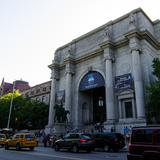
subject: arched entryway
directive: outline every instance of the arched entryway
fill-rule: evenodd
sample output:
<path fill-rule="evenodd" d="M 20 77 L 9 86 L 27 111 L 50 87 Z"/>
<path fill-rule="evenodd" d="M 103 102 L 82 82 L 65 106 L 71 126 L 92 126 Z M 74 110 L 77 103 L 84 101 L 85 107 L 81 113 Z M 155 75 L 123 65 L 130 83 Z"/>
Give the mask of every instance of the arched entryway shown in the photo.
<path fill-rule="evenodd" d="M 80 109 L 82 112 L 81 116 L 82 122 L 83 125 L 91 123 L 103 122 L 106 121 L 106 114 L 105 89 L 105 82 L 103 77 L 99 72 L 95 71 L 91 71 L 87 73 L 82 79 L 79 86 L 79 90 L 80 94 L 79 93 L 81 103 L 80 104 L 81 109 Z"/>

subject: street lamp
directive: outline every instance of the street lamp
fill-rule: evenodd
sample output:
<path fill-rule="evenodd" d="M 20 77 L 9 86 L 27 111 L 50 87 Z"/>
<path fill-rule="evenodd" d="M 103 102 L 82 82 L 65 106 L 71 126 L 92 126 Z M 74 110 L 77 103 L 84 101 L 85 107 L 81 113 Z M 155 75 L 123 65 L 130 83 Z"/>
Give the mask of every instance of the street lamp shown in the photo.
<path fill-rule="evenodd" d="M 15 87 L 15 82 L 13 82 L 13 88 L 11 100 L 10 105 L 10 107 L 8 119 L 7 127 L 9 130 L 10 120 L 12 109 L 13 103 L 13 99 Z"/>

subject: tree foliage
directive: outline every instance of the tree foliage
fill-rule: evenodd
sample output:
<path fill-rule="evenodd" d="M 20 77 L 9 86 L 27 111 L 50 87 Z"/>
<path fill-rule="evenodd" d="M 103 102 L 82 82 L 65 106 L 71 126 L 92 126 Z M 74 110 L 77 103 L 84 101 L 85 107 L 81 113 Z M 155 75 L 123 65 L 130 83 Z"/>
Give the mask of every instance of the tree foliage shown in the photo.
<path fill-rule="evenodd" d="M 150 123 L 160 123 L 160 60 L 157 58 L 156 57 L 153 61 L 153 66 L 152 64 L 153 70 L 153 74 L 156 76 L 157 80 L 152 84 L 148 88 L 149 97 L 148 100 L 148 113 L 147 111 L 148 121 Z"/>
<path fill-rule="evenodd" d="M 21 129 L 39 129 L 44 128 L 48 121 L 48 110 L 49 106 L 41 102 L 31 100 L 27 98 L 23 98 L 18 91 L 15 91 L 13 94 L 13 102 L 11 115 L 10 126 L 12 128 L 20 130 Z M 8 93 L 10 94 L 5 95 L 0 98 L 0 128 L 4 128 L 7 127 L 8 118 L 10 106 L 12 95 L 12 93 Z"/>

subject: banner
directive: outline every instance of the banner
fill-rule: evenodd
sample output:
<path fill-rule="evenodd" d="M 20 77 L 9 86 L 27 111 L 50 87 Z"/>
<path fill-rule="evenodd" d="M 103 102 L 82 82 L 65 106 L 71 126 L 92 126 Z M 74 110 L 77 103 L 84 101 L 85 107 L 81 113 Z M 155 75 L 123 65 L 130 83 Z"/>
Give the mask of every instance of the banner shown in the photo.
<path fill-rule="evenodd" d="M 129 74 L 125 74 L 120 76 L 116 76 L 115 79 L 115 87 L 116 91 L 124 90 L 128 89 L 132 89 L 133 87 L 133 85 L 132 80 L 133 82 L 132 77 L 130 72 Z"/>
<path fill-rule="evenodd" d="M 104 79 L 100 73 L 93 71 L 94 72 L 90 72 L 84 76 L 80 84 L 79 90 L 82 91 L 88 90 L 91 89 L 100 87 L 105 86 L 105 84 Z"/>

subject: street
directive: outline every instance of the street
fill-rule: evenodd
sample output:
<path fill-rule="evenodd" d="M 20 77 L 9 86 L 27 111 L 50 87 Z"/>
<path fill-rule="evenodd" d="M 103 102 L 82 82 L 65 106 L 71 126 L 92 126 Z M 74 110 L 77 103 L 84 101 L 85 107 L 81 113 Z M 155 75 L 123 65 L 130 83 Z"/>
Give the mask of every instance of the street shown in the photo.
<path fill-rule="evenodd" d="M 96 151 L 89 153 L 84 152 L 76 153 L 69 152 L 65 150 L 57 152 L 55 152 L 53 148 L 46 147 L 46 148 L 40 146 L 40 147 L 35 148 L 34 152 L 27 149 L 24 149 L 20 151 L 16 151 L 15 149 L 5 150 L 4 148 L 0 148 L 0 160 L 23 160 L 21 159 L 26 160 L 63 160 L 127 160 L 126 156 L 127 154 L 127 152 L 125 151 L 121 151 L 117 153 L 112 152 L 108 152 Z"/>

